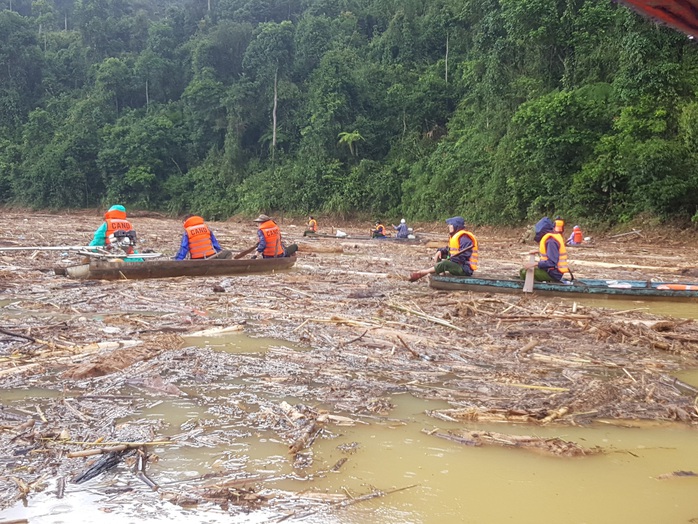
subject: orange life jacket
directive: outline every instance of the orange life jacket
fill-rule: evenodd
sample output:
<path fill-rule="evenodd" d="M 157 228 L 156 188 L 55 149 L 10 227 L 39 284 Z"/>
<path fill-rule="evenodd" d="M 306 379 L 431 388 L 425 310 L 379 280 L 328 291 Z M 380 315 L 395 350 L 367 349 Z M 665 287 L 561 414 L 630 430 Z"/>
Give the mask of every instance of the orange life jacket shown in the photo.
<path fill-rule="evenodd" d="M 573 231 L 573 242 L 576 244 L 581 244 L 583 241 L 583 234 L 580 228 L 576 227 Z"/>
<path fill-rule="evenodd" d="M 559 257 L 556 269 L 562 274 L 569 273 L 567 252 L 564 240 L 559 233 L 548 233 L 541 239 L 539 248 L 541 260 L 545 261 L 549 260 L 547 254 L 547 249 L 546 244 L 548 239 L 552 238 L 559 244 Z"/>
<path fill-rule="evenodd" d="M 191 216 L 184 223 L 185 230 L 188 237 L 190 257 L 192 259 L 199 259 L 211 257 L 217 253 L 212 245 L 210 230 L 205 224 L 203 218 L 199 216 Z"/>
<path fill-rule="evenodd" d="M 385 227 L 381 224 L 377 224 L 374 231 L 376 232 L 374 233 L 381 235 L 386 236 L 386 231 Z"/>
<path fill-rule="evenodd" d="M 108 247 L 110 244 L 110 237 L 115 231 L 120 230 L 128 231 L 133 230 L 133 226 L 126 218 L 126 213 L 118 210 L 113 210 L 105 213 L 104 217 L 107 227 L 105 235 L 105 243 Z"/>
<path fill-rule="evenodd" d="M 465 230 L 460 230 L 451 237 L 449 241 L 449 254 L 452 258 L 460 253 L 460 239 L 463 235 L 467 235 L 473 244 L 472 252 L 469 259 L 470 268 L 474 271 L 478 269 L 478 242 L 474 235 L 470 232 Z"/>
<path fill-rule="evenodd" d="M 315 219 L 311 219 L 308 223 L 308 227 L 310 231 L 316 232 L 317 230 L 317 222 Z"/>
<path fill-rule="evenodd" d="M 276 257 L 283 256 L 284 252 L 281 239 L 280 229 L 272 219 L 260 224 L 259 228 L 263 234 L 266 242 L 266 246 L 263 252 L 263 256 L 270 257 Z"/>

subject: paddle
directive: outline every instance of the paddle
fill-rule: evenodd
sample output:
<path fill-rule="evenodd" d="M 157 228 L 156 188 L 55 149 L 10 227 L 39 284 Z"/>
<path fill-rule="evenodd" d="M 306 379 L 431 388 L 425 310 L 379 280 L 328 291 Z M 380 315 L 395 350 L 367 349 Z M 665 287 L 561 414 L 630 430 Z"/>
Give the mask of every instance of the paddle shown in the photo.
<path fill-rule="evenodd" d="M 255 244 L 255 245 L 241 252 L 236 254 L 233 258 L 234 259 L 239 259 L 251 253 L 252 252 L 257 248 L 258 244 Z"/>
<path fill-rule="evenodd" d="M 523 288 L 523 293 L 533 293 L 534 278 L 534 274 L 535 268 L 531 267 L 526 270 L 525 280 Z M 535 254 L 538 252 L 531 252 L 529 256 L 529 263 L 534 265 L 535 261 Z"/>

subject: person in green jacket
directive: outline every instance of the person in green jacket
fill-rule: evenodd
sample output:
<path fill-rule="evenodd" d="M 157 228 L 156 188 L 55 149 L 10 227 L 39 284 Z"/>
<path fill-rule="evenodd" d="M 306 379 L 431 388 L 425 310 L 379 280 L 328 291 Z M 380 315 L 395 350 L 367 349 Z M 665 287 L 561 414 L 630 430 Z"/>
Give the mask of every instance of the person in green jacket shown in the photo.
<path fill-rule="evenodd" d="M 89 245 L 97 247 L 109 247 L 112 240 L 112 235 L 117 231 L 134 231 L 131 223 L 127 219 L 125 206 L 120 205 L 112 205 L 104 216 L 104 221 L 101 225 L 95 232 L 92 240 Z M 143 258 L 126 258 L 126 262 L 142 262 Z M 134 247 L 129 254 L 138 254 Z"/>

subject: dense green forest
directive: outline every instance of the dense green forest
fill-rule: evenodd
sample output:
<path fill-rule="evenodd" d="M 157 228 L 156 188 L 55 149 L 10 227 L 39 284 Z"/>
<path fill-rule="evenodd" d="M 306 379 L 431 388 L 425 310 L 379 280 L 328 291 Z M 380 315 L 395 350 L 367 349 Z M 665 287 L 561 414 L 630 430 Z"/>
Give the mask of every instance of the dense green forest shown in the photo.
<path fill-rule="evenodd" d="M 0 203 L 52 208 L 105 206 L 115 203 L 179 213 L 191 211 L 213 218 L 256 212 L 329 213 L 435 219 L 458 213 L 474 223 L 508 223 L 555 212 L 596 221 L 623 222 L 640 214 L 672 220 L 698 220 L 698 44 L 680 33 L 657 25 L 608 0 L 5 0 L 0 20 Z"/>

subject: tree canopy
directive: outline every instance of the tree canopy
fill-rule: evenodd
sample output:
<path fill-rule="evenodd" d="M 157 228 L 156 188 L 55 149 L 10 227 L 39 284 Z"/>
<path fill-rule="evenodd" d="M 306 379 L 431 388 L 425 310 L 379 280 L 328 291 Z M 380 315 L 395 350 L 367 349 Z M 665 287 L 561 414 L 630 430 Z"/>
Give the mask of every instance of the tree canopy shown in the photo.
<path fill-rule="evenodd" d="M 476 223 L 511 223 L 550 213 L 611 222 L 626 221 L 640 214 L 675 220 L 698 219 L 698 43 L 682 34 L 658 25 L 609 0 L 229 0 L 143 2 L 135 0 L 11 0 L 0 14 L 0 202 L 38 207 L 106 206 L 116 202 L 177 213 L 192 211 L 213 218 L 254 212 L 369 213 L 429 220 L 459 214 Z"/>

